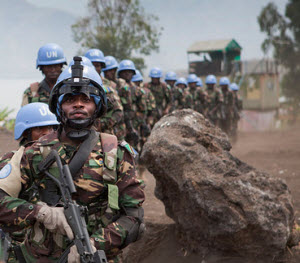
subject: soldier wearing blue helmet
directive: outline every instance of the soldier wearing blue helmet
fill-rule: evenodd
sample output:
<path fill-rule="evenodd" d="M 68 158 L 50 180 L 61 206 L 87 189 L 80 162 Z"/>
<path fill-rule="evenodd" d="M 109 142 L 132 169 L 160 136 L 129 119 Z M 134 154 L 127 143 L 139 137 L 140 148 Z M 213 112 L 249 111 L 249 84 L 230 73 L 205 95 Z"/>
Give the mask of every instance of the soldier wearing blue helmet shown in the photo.
<path fill-rule="evenodd" d="M 136 114 L 138 110 L 145 112 L 147 107 L 146 106 L 146 101 L 141 99 L 142 95 L 139 89 L 137 89 L 132 81 L 132 77 L 136 74 L 136 69 L 134 64 L 132 60 L 125 59 L 120 62 L 117 72 L 117 78 L 118 76 L 117 84 L 117 88 L 119 96 L 120 96 L 124 112 L 124 119 L 126 127 L 126 140 L 137 149 L 140 140 L 139 136 L 139 132 L 135 128 L 134 122 L 137 116 Z"/>
<path fill-rule="evenodd" d="M 19 141 L 20 148 L 16 151 L 9 152 L 4 155 L 0 160 L 0 171 L 14 169 L 14 173 L 17 175 L 20 175 L 20 164 L 22 155 L 26 147 L 28 147 L 34 143 L 38 139 L 52 132 L 59 124 L 57 120 L 55 115 L 49 111 L 49 107 L 44 103 L 37 102 L 26 105 L 20 109 L 17 115 L 15 123 L 14 134 L 14 138 Z M 11 233 L 10 235 L 12 242 L 13 247 L 18 245 L 24 241 L 26 234 L 26 230 L 27 229 Z M 9 250 L 6 262 L 16 262 L 13 260 L 15 257 L 13 251 Z"/>
<path fill-rule="evenodd" d="M 182 77 L 179 77 L 175 83 L 175 86 L 173 94 L 174 98 L 173 96 L 174 109 L 181 109 L 185 108 L 186 103 L 185 102 L 185 96 L 188 95 L 186 91 L 188 85 L 186 79 Z"/>
<path fill-rule="evenodd" d="M 237 137 L 238 123 L 240 119 L 241 113 L 243 109 L 243 101 L 239 94 L 238 95 L 239 87 L 236 83 L 231 83 L 229 87 L 233 94 L 234 102 L 233 112 L 234 112 L 233 116 L 231 134 L 232 140 L 235 141 L 237 140 Z"/>
<path fill-rule="evenodd" d="M 158 67 L 154 67 L 150 70 L 149 75 L 150 79 L 151 78 L 150 82 L 146 84 L 146 87 L 151 91 L 155 98 L 156 104 L 156 111 L 154 114 L 155 122 L 156 122 L 164 115 L 170 112 L 172 108 L 172 98 L 171 87 L 160 81 L 160 79 L 163 75 L 162 70 Z"/>
<path fill-rule="evenodd" d="M 132 77 L 132 81 L 135 85 L 135 104 L 137 108 L 136 116 L 136 120 L 134 121 L 134 125 L 140 136 L 140 141 L 139 150 L 140 153 L 147 138 L 150 134 L 152 125 L 153 125 L 153 121 L 152 112 L 156 109 L 155 99 L 152 93 L 148 88 L 144 87 L 143 81 L 143 77 L 140 71 L 136 69 L 136 74 Z M 146 108 L 144 110 L 143 107 L 145 104 Z"/>
<path fill-rule="evenodd" d="M 206 91 L 207 93 L 207 106 L 205 112 L 205 116 L 215 125 L 220 126 L 221 112 L 221 106 L 223 102 L 223 96 L 221 91 L 217 88 L 215 86 L 217 83 L 216 77 L 213 75 L 208 75 L 206 78 L 205 83 L 207 87 Z"/>
<path fill-rule="evenodd" d="M 48 103 L 50 93 L 57 80 L 58 77 L 62 71 L 63 65 L 67 63 L 64 53 L 61 47 L 54 43 L 50 43 L 41 47 L 38 52 L 36 63 L 36 68 L 39 68 L 45 77 L 43 81 L 39 83 L 39 82 L 32 83 L 29 88 L 26 89 L 24 93 L 22 102 L 22 106 L 34 102 L 41 102 Z"/>
<path fill-rule="evenodd" d="M 12 232 L 27 228 L 28 233 L 24 242 L 17 248 L 18 262 L 50 262 L 64 262 L 75 263 L 83 261 L 92 263 L 97 250 L 105 250 L 108 259 L 116 263 L 118 254 L 129 244 L 136 241 L 144 230 L 142 204 L 144 200 L 144 192 L 135 170 L 134 153 L 130 145 L 125 142 L 118 142 L 116 136 L 103 133 L 97 133 L 93 128 L 93 121 L 105 114 L 106 106 L 105 94 L 99 74 L 91 67 L 82 64 L 80 57 L 74 57 L 74 65 L 65 70 L 60 76 L 50 95 L 49 108 L 57 117 L 60 123 L 60 127 L 58 131 L 50 133 L 26 149 L 22 157 L 19 169 L 21 175 L 14 174 L 12 169 L 0 170 L 0 227 L 7 232 Z M 75 222 L 73 217 L 65 217 L 65 211 L 71 208 L 65 204 L 64 191 L 59 191 L 60 185 L 55 183 L 61 175 L 59 167 L 64 165 L 65 176 L 67 169 L 65 163 L 69 167 L 71 175 L 68 186 L 74 185 L 72 192 L 67 198 L 79 206 L 80 219 Z M 56 149 L 57 161 L 53 166 L 49 162 L 49 153 Z M 51 168 L 43 170 L 40 166 L 41 161 L 45 159 Z M 81 221 L 83 228 L 76 228 Z M 86 233 L 84 241 L 80 233 Z"/>
<path fill-rule="evenodd" d="M 119 65 L 116 59 L 112 56 L 107 56 L 106 55 L 105 60 L 106 67 L 102 69 L 105 78 L 116 83 L 117 83 L 116 77 L 116 73 Z"/>
<path fill-rule="evenodd" d="M 221 110 L 222 114 L 221 113 L 222 118 L 220 120 L 220 126 L 223 131 L 229 136 L 231 136 L 232 124 L 234 112 L 234 99 L 233 94 L 230 89 L 229 91 L 230 80 L 226 77 L 222 77 L 219 81 L 219 85 L 221 89 L 223 96 L 223 102 L 221 106 Z"/>
<path fill-rule="evenodd" d="M 198 112 L 203 114 L 206 106 L 206 99 L 207 95 L 205 91 L 204 91 L 200 88 L 197 87 L 197 83 L 199 80 L 199 78 L 194 74 L 189 74 L 187 80 L 188 85 L 188 89 L 191 95 L 192 95 L 191 108 Z"/>
<path fill-rule="evenodd" d="M 107 97 L 107 110 L 106 115 L 99 119 L 95 122 L 95 126 L 97 130 L 103 132 L 113 134 L 117 136 L 119 140 L 123 140 L 125 137 L 125 126 L 123 116 L 123 109 L 120 98 L 117 92 L 115 82 L 106 78 L 102 70 L 104 70 L 106 66 L 106 60 L 101 50 L 97 49 L 91 49 L 87 51 L 84 58 L 91 60 L 92 65 L 96 70 L 100 76 L 102 80 L 103 85 L 102 86 L 104 90 Z M 107 58 L 108 70 L 115 66 L 113 64 L 115 61 L 110 56 Z"/>
<path fill-rule="evenodd" d="M 102 71 L 105 66 L 105 60 L 104 55 L 102 51 L 98 49 L 89 49 L 85 54 L 84 56 L 88 58 L 91 61 L 95 68 L 98 73 L 101 74 Z"/>

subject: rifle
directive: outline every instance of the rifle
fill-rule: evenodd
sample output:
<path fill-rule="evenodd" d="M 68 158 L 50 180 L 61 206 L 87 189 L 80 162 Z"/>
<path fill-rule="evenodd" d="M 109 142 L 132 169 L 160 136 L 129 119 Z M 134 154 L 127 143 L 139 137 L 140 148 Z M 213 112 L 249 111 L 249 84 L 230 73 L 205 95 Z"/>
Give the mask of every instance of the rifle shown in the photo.
<path fill-rule="evenodd" d="M 0 230 L 0 239 L 1 237 L 0 244 L 0 263 L 3 262 L 8 262 L 9 252 L 9 251 L 11 247 L 11 239 L 8 234 L 6 234 L 1 228 Z"/>
<path fill-rule="evenodd" d="M 40 163 L 38 167 L 40 171 L 44 173 L 53 180 L 59 189 L 61 194 L 62 200 L 64 204 L 64 213 L 67 220 L 74 234 L 74 239 L 69 246 L 64 252 L 57 262 L 59 263 L 63 263 L 67 262 L 67 259 L 71 246 L 75 244 L 77 248 L 80 258 L 80 263 L 107 263 L 105 252 L 102 250 L 97 250 L 94 254 L 92 247 L 85 220 L 85 215 L 87 211 L 87 207 L 78 205 L 72 198 L 72 194 L 76 193 L 76 189 L 73 180 L 68 164 L 63 165 L 57 151 L 52 149 L 48 156 Z M 60 176 L 59 179 L 56 178 L 47 171 L 55 161 L 58 167 Z"/>

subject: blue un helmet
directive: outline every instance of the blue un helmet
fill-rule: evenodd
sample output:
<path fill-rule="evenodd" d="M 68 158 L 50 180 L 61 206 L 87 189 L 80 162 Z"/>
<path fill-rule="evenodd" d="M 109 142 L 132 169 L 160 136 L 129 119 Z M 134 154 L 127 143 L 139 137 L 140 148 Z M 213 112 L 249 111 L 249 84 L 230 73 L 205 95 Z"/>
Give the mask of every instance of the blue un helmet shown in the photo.
<path fill-rule="evenodd" d="M 65 64 L 67 64 L 66 58 L 64 55 L 63 49 L 58 45 L 54 43 L 50 43 L 40 47 L 40 48 L 38 52 L 36 63 L 36 68 L 37 68 L 44 65 Z"/>
<path fill-rule="evenodd" d="M 119 65 L 117 72 L 117 76 L 119 77 L 119 72 L 122 71 L 127 70 L 131 70 L 135 73 L 134 74 L 136 73 L 136 69 L 134 64 L 133 61 L 129 60 L 122 60 Z"/>
<path fill-rule="evenodd" d="M 105 63 L 106 67 L 101 70 L 104 71 L 110 70 L 115 68 L 119 68 L 117 67 L 119 66 L 117 60 L 112 56 L 106 56 L 105 59 Z"/>
<path fill-rule="evenodd" d="M 231 83 L 229 87 L 230 89 L 230 90 L 234 91 L 238 91 L 239 90 L 239 86 L 235 83 Z"/>
<path fill-rule="evenodd" d="M 226 85 L 230 85 L 230 81 L 227 77 L 223 77 L 219 80 L 219 84 L 221 87 L 221 85 L 225 86 Z"/>
<path fill-rule="evenodd" d="M 171 71 L 169 72 L 167 72 L 165 76 L 165 81 L 176 81 L 177 80 L 177 76 L 175 72 Z"/>
<path fill-rule="evenodd" d="M 199 77 L 198 76 L 196 86 L 202 87 L 203 86 L 202 79 Z"/>
<path fill-rule="evenodd" d="M 143 77 L 139 70 L 136 70 L 136 74 L 134 75 L 133 76 L 131 81 L 134 82 L 136 82 L 143 81 Z"/>
<path fill-rule="evenodd" d="M 100 76 L 94 68 L 89 66 L 84 65 L 81 57 L 74 57 L 74 64 L 63 71 L 60 75 L 57 81 L 50 94 L 49 103 L 50 111 L 56 115 L 58 120 L 63 124 L 73 128 L 78 131 L 82 130 L 93 124 L 96 118 L 98 118 L 105 114 L 107 106 L 107 101 L 105 92 L 102 86 L 102 81 Z M 61 106 L 64 96 L 69 94 L 74 95 L 80 94 L 80 93 L 84 94 L 90 98 L 91 96 L 94 100 L 96 105 L 96 110 L 92 117 L 87 119 L 81 120 L 75 120 L 67 119 L 62 110 Z M 78 134 L 79 137 L 79 131 Z"/>
<path fill-rule="evenodd" d="M 98 49 L 91 49 L 87 51 L 84 56 L 88 58 L 91 62 L 96 62 L 103 63 L 105 66 L 105 60 L 104 55 L 102 51 Z"/>
<path fill-rule="evenodd" d="M 217 82 L 216 77 L 213 75 L 209 75 L 206 77 L 205 84 L 216 84 Z"/>
<path fill-rule="evenodd" d="M 185 78 L 181 77 L 182 78 L 178 78 L 175 84 L 175 86 L 179 84 L 183 84 L 187 87 L 188 85 L 187 80 Z"/>
<path fill-rule="evenodd" d="M 34 127 L 51 126 L 59 125 L 55 115 L 51 113 L 47 104 L 39 102 L 34 102 L 36 103 L 31 103 L 24 106 L 18 111 L 16 118 L 14 132 L 14 138 L 17 140 L 22 137 L 23 133 L 27 130 Z"/>
<path fill-rule="evenodd" d="M 82 60 L 81 62 L 83 66 L 88 66 L 93 68 L 94 66 L 89 58 L 88 58 L 84 56 L 80 56 Z M 73 60 L 69 63 L 69 67 L 72 67 L 70 66 L 74 65 L 74 60 Z"/>
<path fill-rule="evenodd" d="M 189 74 L 187 79 L 187 83 L 196 83 L 198 80 L 198 76 L 197 78 L 196 74 Z"/>
<path fill-rule="evenodd" d="M 155 67 L 151 69 L 149 75 L 150 78 L 161 78 L 163 76 L 162 71 L 159 67 Z"/>

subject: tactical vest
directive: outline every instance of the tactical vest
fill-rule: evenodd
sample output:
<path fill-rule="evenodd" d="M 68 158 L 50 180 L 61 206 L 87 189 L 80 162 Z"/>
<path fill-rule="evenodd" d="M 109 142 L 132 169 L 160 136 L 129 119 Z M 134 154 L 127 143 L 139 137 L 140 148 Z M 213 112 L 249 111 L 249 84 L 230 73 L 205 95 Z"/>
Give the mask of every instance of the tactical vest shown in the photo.
<path fill-rule="evenodd" d="M 107 209 L 111 210 L 112 209 L 119 210 L 118 201 L 119 194 L 117 185 L 115 185 L 117 181 L 117 154 L 118 144 L 117 137 L 113 135 L 104 133 L 100 133 L 100 137 L 103 154 L 103 171 L 102 175 L 104 184 L 107 188 L 108 192 L 108 205 Z M 51 206 L 55 206 L 59 202 L 60 198 L 60 194 L 58 194 L 58 190 L 56 185 L 52 180 L 47 178 L 46 181 L 46 186 L 40 194 L 42 201 L 46 203 Z M 41 148 L 41 152 L 44 159 L 47 157 L 51 150 L 51 147 L 47 146 Z M 56 168 L 56 162 L 51 166 Z"/>

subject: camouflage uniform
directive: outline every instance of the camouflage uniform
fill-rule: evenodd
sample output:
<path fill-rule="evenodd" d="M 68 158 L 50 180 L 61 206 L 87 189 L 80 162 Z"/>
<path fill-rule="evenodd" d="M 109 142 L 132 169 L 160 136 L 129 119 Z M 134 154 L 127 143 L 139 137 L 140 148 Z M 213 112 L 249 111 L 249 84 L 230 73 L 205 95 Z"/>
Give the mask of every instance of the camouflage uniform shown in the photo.
<path fill-rule="evenodd" d="M 233 117 L 232 124 L 231 135 L 234 141 L 235 140 L 236 140 L 237 135 L 238 123 L 239 119 L 240 121 L 240 114 L 243 108 L 243 102 L 238 93 L 237 92 L 233 92 L 233 98 L 234 102 L 233 109 Z"/>
<path fill-rule="evenodd" d="M 140 148 L 139 150 L 141 151 L 144 144 L 151 131 L 151 124 L 153 124 L 153 118 L 151 122 L 153 108 L 154 110 L 155 108 L 155 100 L 153 95 L 149 89 L 143 87 L 143 83 L 139 84 L 141 85 L 135 87 L 135 95 L 136 101 L 135 101 L 137 109 L 136 115 L 135 128 L 139 131 L 140 137 Z"/>
<path fill-rule="evenodd" d="M 231 135 L 232 123 L 234 113 L 233 110 L 234 104 L 234 100 L 232 91 L 228 90 L 227 92 L 222 92 L 223 96 L 223 102 L 221 108 L 222 113 L 221 115 L 220 126 L 223 131 L 228 135 Z"/>
<path fill-rule="evenodd" d="M 37 82 L 31 84 L 30 87 L 25 90 L 23 95 L 22 104 L 21 106 L 23 106 L 30 103 L 37 102 L 42 102 L 48 104 L 50 94 L 51 90 L 49 87 L 49 86 L 45 79 L 43 81 L 39 83 Z"/>
<path fill-rule="evenodd" d="M 103 87 L 105 91 L 107 98 L 107 112 L 104 116 L 97 120 L 96 124 L 97 130 L 106 133 L 115 134 L 120 141 L 125 139 L 125 126 L 123 112 L 123 106 L 122 106 L 120 98 L 116 90 L 116 85 L 115 83 L 104 78 L 102 79 L 103 83 Z M 99 127 L 99 121 L 101 128 L 97 127 L 98 125 Z"/>
<path fill-rule="evenodd" d="M 220 109 L 223 102 L 223 97 L 222 92 L 218 89 L 216 88 L 213 90 L 208 89 L 207 92 L 207 106 L 206 110 L 205 115 L 213 124 L 219 126 L 220 124 L 221 115 L 221 111 Z"/>
<path fill-rule="evenodd" d="M 11 233 L 10 234 L 12 247 L 19 245 L 25 240 L 27 229 L 22 229 L 22 230 Z M 14 155 L 15 155 L 16 151 L 12 151 L 3 155 L 0 160 L 0 170 L 7 164 L 10 162 Z M 20 147 L 18 151 L 24 151 L 25 147 L 27 147 L 31 146 L 34 142 L 35 141 L 28 142 L 26 138 L 24 138 L 20 141 L 19 145 Z M 16 262 L 15 257 L 16 259 L 16 257 L 13 250 L 11 248 L 9 254 L 8 262 Z"/>
<path fill-rule="evenodd" d="M 165 84 L 167 83 L 161 83 L 157 85 L 154 85 L 151 81 L 144 86 L 147 88 L 151 91 L 154 96 L 156 104 L 156 112 L 154 114 L 155 123 L 156 122 L 164 115 L 170 111 L 172 105 L 172 100 L 171 87 L 167 85 Z"/>
<path fill-rule="evenodd" d="M 183 92 L 183 108 L 187 109 L 188 108 L 193 109 L 194 107 L 194 99 L 192 94 L 190 90 L 190 88 L 185 88 Z"/>
<path fill-rule="evenodd" d="M 124 119 L 126 127 L 126 139 L 129 143 L 135 147 L 137 147 L 139 139 L 138 132 L 135 130 L 134 125 L 135 112 L 136 112 L 135 97 L 134 85 L 131 81 L 128 85 L 124 79 L 119 78 L 117 84 L 117 89 L 119 97 L 120 97 L 123 108 L 124 114 Z"/>
<path fill-rule="evenodd" d="M 173 106 L 174 110 L 179 109 L 183 109 L 184 105 L 184 100 L 183 93 L 182 89 L 177 86 L 175 86 L 173 90 Z"/>
<path fill-rule="evenodd" d="M 105 147 L 111 145 L 111 141 L 101 141 L 101 136 L 83 166 L 77 174 L 73 176 L 77 192 L 73 197 L 76 202 L 87 207 L 89 211 L 87 221 L 88 230 L 91 237 L 94 241 L 97 249 L 104 249 L 109 260 L 114 260 L 119 253 L 127 234 L 124 228 L 118 223 L 114 222 L 116 216 L 125 216 L 124 211 L 119 208 L 139 208 L 144 200 L 143 186 L 140 181 L 136 179 L 136 172 L 131 147 L 127 144 L 119 144 L 117 148 L 116 161 L 116 177 L 112 178 L 108 181 L 104 179 L 103 174 L 106 168 L 106 161 L 107 155 L 103 151 L 103 142 Z M 18 231 L 26 228 L 30 228 L 29 234 L 21 245 L 23 255 L 27 262 L 56 262 L 64 250 L 67 246 L 69 242 L 66 237 L 56 233 L 52 233 L 36 221 L 37 208 L 36 204 L 41 200 L 41 193 L 47 184 L 45 176 L 39 173 L 38 165 L 44 157 L 43 154 L 51 149 L 56 149 L 61 158 L 63 163 L 69 163 L 78 148 L 64 144 L 59 141 L 57 132 L 53 132 L 26 149 L 21 161 L 21 178 L 17 181 L 11 174 L 7 177 L 0 180 L 0 188 L 4 190 L 0 192 L 0 225 L 5 231 L 10 232 Z M 12 183 L 21 184 L 19 192 L 16 196 L 10 196 L 5 193 L 10 191 L 7 187 L 7 182 Z M 118 196 L 111 197 L 108 190 L 109 186 L 117 187 Z M 58 167 L 52 166 L 49 171 L 56 177 L 58 177 Z M 110 205 L 109 196 L 114 199 L 114 207 Z M 133 216 L 129 220 L 136 220 Z"/>

